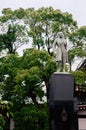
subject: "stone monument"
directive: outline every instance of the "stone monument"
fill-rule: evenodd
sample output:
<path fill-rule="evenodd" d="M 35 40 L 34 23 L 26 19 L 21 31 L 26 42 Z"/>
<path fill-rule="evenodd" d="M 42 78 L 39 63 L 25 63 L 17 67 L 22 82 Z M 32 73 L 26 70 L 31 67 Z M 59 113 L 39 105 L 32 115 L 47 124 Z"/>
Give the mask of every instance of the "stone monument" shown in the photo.
<path fill-rule="evenodd" d="M 74 95 L 75 91 L 74 78 L 72 75 L 67 73 L 61 72 L 60 73 L 56 72 L 51 75 L 50 81 L 50 85 L 49 100 L 49 113 L 50 119 L 49 123 L 50 125 L 50 129 L 48 130 L 78 130 L 78 125 L 77 108 L 77 101 L 75 96 Z"/>
<path fill-rule="evenodd" d="M 59 32 L 53 44 L 53 52 L 55 56 L 55 59 L 57 63 L 57 72 L 55 72 L 51 75 L 50 79 L 49 92 L 49 107 L 50 125 L 50 130 L 78 130 L 78 126 L 77 109 L 77 100 L 74 94 L 75 92 L 75 82 L 74 77 L 70 74 L 66 72 L 65 71 L 65 65 L 68 60 L 67 51 L 67 43 L 62 32 Z M 60 67 L 61 65 L 61 69 Z"/>

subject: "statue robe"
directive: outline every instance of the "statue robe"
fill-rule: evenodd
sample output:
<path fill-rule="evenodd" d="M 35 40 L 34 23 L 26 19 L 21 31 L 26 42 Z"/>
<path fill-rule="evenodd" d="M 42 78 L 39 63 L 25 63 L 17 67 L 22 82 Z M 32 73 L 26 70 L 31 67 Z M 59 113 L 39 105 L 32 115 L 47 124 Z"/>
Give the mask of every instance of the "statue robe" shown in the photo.
<path fill-rule="evenodd" d="M 59 61 L 64 61 L 62 62 L 66 63 L 68 59 L 67 56 L 67 50 L 66 46 L 67 48 L 67 43 L 65 39 L 63 38 L 65 37 L 59 38 L 61 37 L 57 37 L 54 42 L 53 45 L 53 52 L 55 56 L 55 60 L 58 62 Z"/>

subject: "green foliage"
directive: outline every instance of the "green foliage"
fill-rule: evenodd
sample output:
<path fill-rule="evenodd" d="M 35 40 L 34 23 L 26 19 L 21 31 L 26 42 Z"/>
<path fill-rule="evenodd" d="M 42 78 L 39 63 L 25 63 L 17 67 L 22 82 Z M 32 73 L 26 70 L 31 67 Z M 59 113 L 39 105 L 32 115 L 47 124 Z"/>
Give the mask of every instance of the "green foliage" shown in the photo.
<path fill-rule="evenodd" d="M 69 38 L 72 42 L 72 48 L 69 50 L 68 55 L 69 53 L 68 57 L 71 64 L 74 63 L 74 59 L 76 56 L 78 60 L 78 58 L 82 58 L 86 57 L 86 27 L 85 26 L 83 27 L 84 26 L 80 27 L 80 28 L 76 30 L 72 33 L 69 35 Z"/>
<path fill-rule="evenodd" d="M 25 14 L 25 10 L 22 8 L 18 9 L 13 12 L 14 17 L 15 15 L 16 20 L 17 18 L 20 19 L 24 18 L 26 13 Z"/>
<path fill-rule="evenodd" d="M 13 115 L 12 114 L 10 108 L 12 105 L 10 102 L 2 100 L 0 100 L 0 130 L 2 130 L 6 129 L 4 130 L 9 129 L 9 126 L 8 123 L 9 125 L 8 121 L 9 117 Z"/>
<path fill-rule="evenodd" d="M 3 96 L 3 100 L 7 100 L 11 102 L 12 104 L 9 109 L 7 113 L 7 115 L 11 115 L 14 119 L 15 123 L 15 127 L 14 130 L 48 130 L 48 118 L 47 107 L 44 103 L 42 98 L 46 95 L 48 96 L 49 83 L 49 79 L 52 73 L 56 71 L 56 63 L 52 57 L 48 54 L 51 54 L 50 50 L 52 46 L 53 41 L 55 38 L 56 34 L 60 31 L 64 32 L 64 33 L 67 38 L 69 37 L 73 44 L 73 48 L 69 50 L 69 61 L 73 61 L 76 55 L 78 57 L 82 57 L 86 56 L 86 47 L 85 43 L 86 39 L 86 27 L 82 27 L 78 29 L 77 30 L 77 25 L 76 21 L 73 20 L 72 15 L 68 13 L 64 13 L 59 10 L 54 10 L 52 7 L 46 8 L 43 7 L 36 10 L 33 8 L 23 9 L 21 8 L 14 11 L 13 11 L 9 8 L 5 9 L 4 8 L 2 12 L 3 14 L 0 18 L 0 20 L 1 28 L 6 27 L 6 32 L 2 31 L 2 34 L 0 34 L 0 52 L 4 49 L 8 49 L 8 51 L 10 54 L 5 57 L 0 59 L 0 89 L 3 89 L 4 93 Z M 25 50 L 22 57 L 20 57 L 15 53 L 18 48 L 25 43 L 27 43 L 29 38 L 32 38 L 32 43 L 34 48 L 38 48 L 36 49 L 31 48 L 26 50 Z M 83 85 L 84 85 L 86 76 L 84 72 L 80 71 L 75 71 L 77 72 L 72 72 L 75 78 L 76 84 Z M 44 83 L 46 87 L 46 94 L 43 90 L 43 87 Z M 3 121 L 2 116 L 1 119 Z M 48 51 L 43 51 L 46 50 Z"/>
<path fill-rule="evenodd" d="M 51 7 L 47 8 L 42 7 L 37 10 L 33 9 L 35 8 L 30 8 L 26 10 L 26 16 L 24 22 L 28 25 L 30 29 L 29 28 L 28 34 L 31 38 L 32 37 L 33 42 L 33 46 L 37 47 L 38 49 L 45 48 L 47 49 L 48 53 L 50 53 L 50 48 L 52 45 L 52 43 L 56 34 L 58 33 L 56 32 L 63 31 L 65 34 L 66 35 L 71 32 L 78 26 L 75 25 L 77 25 L 76 21 L 73 20 L 72 15 L 68 13 L 64 13 L 59 10 L 55 10 Z"/>
<path fill-rule="evenodd" d="M 69 37 L 70 39 L 73 43 L 74 47 L 76 47 L 80 48 L 80 47 L 84 49 L 83 46 L 84 48 L 83 44 L 84 46 L 86 39 L 86 26 L 83 26 L 81 27 L 71 34 L 70 35 Z"/>
<path fill-rule="evenodd" d="M 27 30 L 23 23 L 24 22 L 20 19 L 24 18 L 25 14 L 25 13 L 24 9 L 21 8 L 18 10 L 13 11 L 9 8 L 5 8 L 4 10 L 3 8 L 2 14 L 3 14 L 0 18 L 0 26 L 1 30 L 0 37 L 0 51 L 4 50 L 4 49 L 8 50 L 8 53 L 12 53 L 15 54 L 16 50 L 24 44 L 26 44 L 29 40 L 27 36 Z"/>
<path fill-rule="evenodd" d="M 0 130 L 5 130 L 3 129 L 6 121 L 5 120 L 3 116 L 3 115 L 0 114 Z"/>
<path fill-rule="evenodd" d="M 4 99 L 5 99 L 14 103 L 14 109 L 19 109 L 21 106 L 25 104 L 25 100 L 31 98 L 33 103 L 36 105 L 38 105 L 39 104 L 37 100 L 38 97 L 41 102 L 44 95 L 44 93 L 42 89 L 42 83 L 45 82 L 45 84 L 48 84 L 50 76 L 56 69 L 56 64 L 52 57 L 48 54 L 49 53 L 45 51 L 41 51 L 34 49 L 27 49 L 24 53 L 22 57 L 20 57 L 17 55 L 10 54 L 2 60 L 0 67 L 1 80 L 2 84 L 1 86 L 4 90 L 3 100 Z M 19 106 L 16 104 L 20 104 Z M 16 107 L 20 107 L 18 108 Z"/>
<path fill-rule="evenodd" d="M 44 51 L 40 51 L 33 49 L 29 49 L 24 52 L 23 61 L 25 58 L 26 63 L 24 64 L 27 64 L 27 68 L 29 68 L 33 66 L 38 66 L 40 74 L 42 81 L 46 81 L 45 82 L 49 80 L 50 75 L 56 70 L 56 64 L 52 57 L 46 52 Z M 31 52 L 32 50 L 32 54 Z M 34 58 L 35 56 L 35 60 Z"/>
<path fill-rule="evenodd" d="M 20 111 L 15 112 L 14 119 L 15 123 L 15 127 L 14 130 L 30 130 L 28 129 L 33 130 L 33 129 L 36 130 L 48 130 L 48 116 L 47 107 L 44 103 L 44 105 L 40 105 L 40 108 L 36 108 L 34 105 L 30 105 L 22 108 L 21 109 Z"/>
<path fill-rule="evenodd" d="M 2 97 L 4 101 L 5 99 L 11 102 L 14 105 L 10 106 L 10 114 L 13 113 L 12 115 L 15 121 L 15 130 L 32 129 L 34 128 L 34 130 L 43 130 L 47 129 L 48 126 L 47 125 L 48 117 L 46 109 L 43 98 L 45 95 L 45 94 L 42 88 L 43 87 L 43 83 L 44 81 L 46 85 L 47 83 L 48 85 L 50 76 L 56 69 L 56 64 L 52 57 L 45 51 L 41 51 L 34 49 L 27 49 L 24 53 L 22 57 L 20 57 L 17 55 L 10 54 L 4 58 L 2 60 L 0 65 L 1 81 L 2 82 L 1 87 L 3 88 L 4 92 L 3 96 Z M 21 121 L 23 123 L 20 125 Z"/>
<path fill-rule="evenodd" d="M 78 71 L 71 72 L 75 78 L 75 83 L 78 85 L 83 85 L 85 82 L 85 77 L 84 79 L 85 75 L 84 72 L 80 70 L 76 70 Z"/>
<path fill-rule="evenodd" d="M 18 9 L 13 11 L 9 8 L 3 9 L 2 13 L 4 14 L 0 17 L 1 25 L 3 28 L 5 24 L 9 29 L 9 25 L 10 23 L 12 27 L 13 26 L 15 25 L 14 29 L 17 25 L 21 25 L 21 24 L 25 25 L 27 29 L 21 27 L 20 31 L 17 32 L 17 34 L 12 34 L 9 36 L 10 35 L 6 34 L 8 38 L 4 37 L 6 39 L 5 42 L 10 38 L 9 44 L 9 46 L 10 44 L 12 49 L 15 45 L 16 47 L 12 50 L 16 51 L 20 46 L 28 41 L 28 38 L 32 38 L 32 45 L 38 49 L 46 49 L 50 55 L 51 53 L 51 51 L 50 50 L 54 39 L 57 33 L 57 32 L 62 31 L 68 38 L 68 34 L 72 32 L 77 28 L 77 24 L 76 21 L 73 20 L 72 15 L 66 12 L 64 13 L 59 10 L 55 10 L 51 7 L 45 8 L 43 7 L 36 10 L 33 8 L 29 8 L 24 10 L 23 8 Z M 6 45 L 8 44 L 1 41 L 5 44 L 4 47 L 8 49 Z M 14 39 L 14 43 L 17 42 L 16 45 L 12 43 Z M 19 35 L 21 34 L 22 31 L 23 33 L 23 35 Z M 4 49 L 1 44 L 1 48 Z M 22 30 L 24 29 L 24 31 Z M 28 37 L 27 35 L 28 33 Z M 21 38 L 23 37 L 23 39 Z M 19 28 L 18 29 L 19 31 Z M 11 36 L 12 35 L 12 38 Z M 21 40 L 22 39 L 22 42 Z"/>
<path fill-rule="evenodd" d="M 8 31 L 6 33 L 2 34 L 0 34 L 0 51 L 6 49 L 8 50 L 8 53 L 15 54 L 16 50 L 21 46 L 29 40 L 27 40 L 23 37 L 26 35 L 24 31 L 25 31 L 25 27 L 21 25 L 9 25 L 8 27 Z"/>
<path fill-rule="evenodd" d="M 5 8 L 2 10 L 2 14 L 6 15 L 12 13 L 12 10 L 9 8 Z"/>
<path fill-rule="evenodd" d="M 81 49 L 83 48 L 71 48 L 73 49 L 69 50 L 68 55 L 69 60 L 74 61 L 72 60 L 76 57 L 82 57 L 86 56 L 86 52 Z"/>

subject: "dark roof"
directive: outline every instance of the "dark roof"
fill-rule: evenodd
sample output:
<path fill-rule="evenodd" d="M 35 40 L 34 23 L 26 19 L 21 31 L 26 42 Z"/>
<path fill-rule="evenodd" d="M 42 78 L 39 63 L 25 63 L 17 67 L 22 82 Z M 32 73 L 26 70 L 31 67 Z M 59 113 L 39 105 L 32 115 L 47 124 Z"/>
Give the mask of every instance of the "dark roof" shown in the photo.
<path fill-rule="evenodd" d="M 78 66 L 77 69 L 78 70 L 82 68 L 85 68 L 86 71 L 86 59 L 85 59 L 81 61 Z"/>

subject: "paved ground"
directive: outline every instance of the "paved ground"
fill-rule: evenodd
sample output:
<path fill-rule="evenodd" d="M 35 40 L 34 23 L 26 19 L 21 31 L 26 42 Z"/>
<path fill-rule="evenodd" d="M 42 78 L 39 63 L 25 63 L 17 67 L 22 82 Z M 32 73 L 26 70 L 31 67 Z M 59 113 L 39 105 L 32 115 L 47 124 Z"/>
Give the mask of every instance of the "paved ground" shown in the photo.
<path fill-rule="evenodd" d="M 79 126 L 79 130 L 86 130 L 86 118 L 79 118 L 78 121 Z"/>

